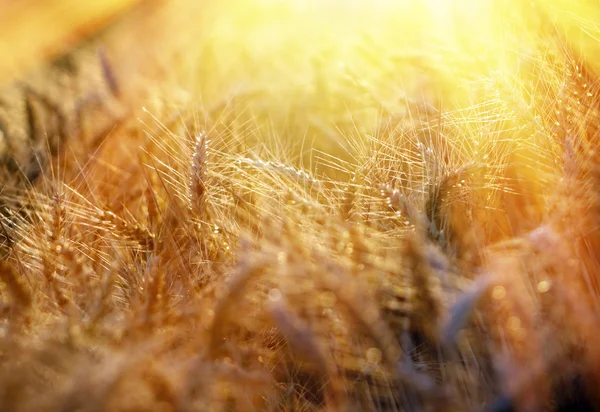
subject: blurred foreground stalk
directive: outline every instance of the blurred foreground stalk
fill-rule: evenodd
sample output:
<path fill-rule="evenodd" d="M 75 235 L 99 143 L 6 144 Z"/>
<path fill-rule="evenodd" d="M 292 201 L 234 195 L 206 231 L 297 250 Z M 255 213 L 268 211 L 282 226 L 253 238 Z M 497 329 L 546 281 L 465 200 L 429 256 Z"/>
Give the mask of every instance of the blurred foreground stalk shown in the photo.
<path fill-rule="evenodd" d="M 99 29 L 103 27 L 112 19 L 128 10 L 141 0 L 110 0 L 81 2 L 76 0 L 28 0 L 22 1 L 0 0 L 0 54 L 2 58 L 0 62 L 0 85 L 4 84 L 16 77 L 20 77 L 24 72 L 45 60 L 66 52 Z"/>

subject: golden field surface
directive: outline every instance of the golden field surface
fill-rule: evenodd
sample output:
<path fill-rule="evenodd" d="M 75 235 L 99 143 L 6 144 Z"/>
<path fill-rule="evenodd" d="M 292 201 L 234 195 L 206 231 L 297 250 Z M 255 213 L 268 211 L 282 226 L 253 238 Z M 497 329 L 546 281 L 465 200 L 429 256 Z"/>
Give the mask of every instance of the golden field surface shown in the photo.
<path fill-rule="evenodd" d="M 12 1 L 0 0 L 0 279 L 0 411 L 592 411 L 600 409 L 600 351 L 596 345 L 600 314 L 600 101 L 600 6 L 593 0 L 303 0 Z"/>

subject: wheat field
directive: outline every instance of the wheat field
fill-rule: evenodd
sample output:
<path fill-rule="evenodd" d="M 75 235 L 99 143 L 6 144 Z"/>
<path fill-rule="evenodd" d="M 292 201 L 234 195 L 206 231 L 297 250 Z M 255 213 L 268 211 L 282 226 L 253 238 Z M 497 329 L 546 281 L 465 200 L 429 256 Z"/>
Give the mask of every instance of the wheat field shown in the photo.
<path fill-rule="evenodd" d="M 442 411 L 592 411 L 600 409 L 600 348 L 596 348 L 600 315 L 600 136 L 599 69 L 600 7 L 593 0 L 447 0 L 214 0 L 114 1 L 118 16 L 61 53 L 62 40 L 45 55 L 35 49 L 46 41 L 44 24 L 20 26 L 30 42 L 0 41 L 7 63 L 0 66 L 0 333 L 0 411 Z M 33 8 L 31 21 L 44 21 Z M 67 25 L 57 33 L 81 30 Z"/>

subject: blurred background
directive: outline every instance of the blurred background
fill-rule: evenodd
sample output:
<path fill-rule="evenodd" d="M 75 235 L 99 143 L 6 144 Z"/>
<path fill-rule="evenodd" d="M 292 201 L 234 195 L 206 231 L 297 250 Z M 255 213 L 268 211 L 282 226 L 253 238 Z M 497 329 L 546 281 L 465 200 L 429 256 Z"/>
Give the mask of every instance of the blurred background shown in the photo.
<path fill-rule="evenodd" d="M 494 78 L 495 88 L 510 88 L 520 81 L 528 57 L 544 41 L 536 36 L 536 27 L 552 22 L 565 34 L 565 39 L 586 56 L 592 67 L 597 68 L 600 9 L 593 0 L 550 0 L 534 2 L 515 0 L 344 0 L 205 0 L 111 0 L 82 2 L 71 0 L 0 0 L 0 85 L 8 85 L 37 75 L 44 82 L 43 65 L 87 48 L 104 50 L 124 97 L 135 107 L 145 106 L 160 118 L 188 111 L 227 118 L 228 131 L 258 145 L 308 166 L 314 159 L 314 149 L 351 161 L 363 137 L 433 121 L 437 112 L 455 113 L 462 108 L 473 107 L 490 88 L 480 84 Z M 474 129 L 465 133 L 477 135 L 482 131 Z"/>

